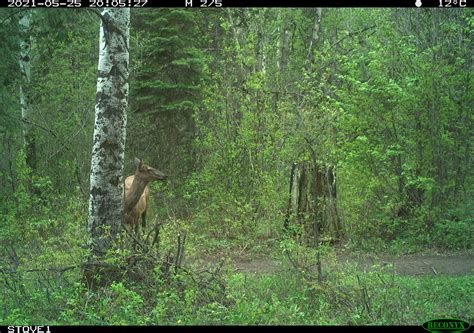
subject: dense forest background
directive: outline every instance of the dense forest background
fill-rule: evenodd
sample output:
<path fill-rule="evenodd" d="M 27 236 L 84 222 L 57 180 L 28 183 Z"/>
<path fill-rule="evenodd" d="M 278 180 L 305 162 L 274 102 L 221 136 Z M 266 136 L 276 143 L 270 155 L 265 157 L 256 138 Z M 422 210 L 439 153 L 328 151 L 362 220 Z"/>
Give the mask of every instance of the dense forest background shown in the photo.
<path fill-rule="evenodd" d="M 144 281 L 127 274 L 99 290 L 90 291 L 81 282 L 79 265 L 87 258 L 87 213 L 96 92 L 100 20 L 91 10 L 0 10 L 0 228 L 1 323 L 172 324 L 180 323 L 297 324 L 419 324 L 434 317 L 451 316 L 474 322 L 473 306 L 467 295 L 474 293 L 473 275 L 457 277 L 439 276 L 421 279 L 387 273 L 382 266 L 369 273 L 337 265 L 337 252 L 358 254 L 362 257 L 422 253 L 467 253 L 471 256 L 474 236 L 473 163 L 473 42 L 474 20 L 471 9 L 432 9 L 250 8 L 195 10 L 157 8 L 131 10 L 129 101 L 125 157 L 125 176 L 135 173 L 134 156 L 169 175 L 167 181 L 151 183 L 151 200 L 147 214 L 149 231 L 159 225 L 160 242 L 154 256 L 174 262 L 174 271 L 156 262 Z M 264 257 L 281 258 L 291 268 L 269 275 L 236 274 L 226 263 L 196 274 L 191 267 L 225 258 L 229 261 Z M 108 259 L 119 261 L 141 251 L 131 246 Z M 26 79 L 21 63 L 28 63 L 29 75 Z M 437 289 L 447 291 L 433 299 Z M 181 262 L 182 252 L 186 253 L 186 265 Z"/>

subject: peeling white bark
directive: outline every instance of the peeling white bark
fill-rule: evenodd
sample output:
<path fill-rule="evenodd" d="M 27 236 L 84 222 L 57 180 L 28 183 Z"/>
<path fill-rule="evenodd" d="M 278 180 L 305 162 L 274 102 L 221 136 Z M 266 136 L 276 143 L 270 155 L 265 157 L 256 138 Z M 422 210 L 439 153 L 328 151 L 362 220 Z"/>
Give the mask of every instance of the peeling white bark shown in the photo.
<path fill-rule="evenodd" d="M 24 144 L 26 155 L 26 159 L 27 165 L 33 169 L 35 169 L 36 160 L 35 151 L 35 143 L 33 131 L 31 123 L 30 93 L 31 77 L 31 54 L 30 56 L 31 48 L 30 11 L 25 10 L 19 21 L 20 51 L 19 63 L 21 80 L 20 81 L 20 102 L 22 122 L 22 131 Z"/>
<path fill-rule="evenodd" d="M 289 13 L 285 13 L 284 15 L 283 34 L 283 42 L 281 52 L 280 66 L 279 69 L 283 74 L 285 72 L 288 65 L 290 51 L 289 47 L 290 43 L 290 18 Z"/>
<path fill-rule="evenodd" d="M 307 64 L 306 68 L 308 73 L 312 72 L 313 50 L 314 46 L 318 40 L 319 38 L 320 24 L 321 22 L 322 8 L 316 8 L 313 30 L 312 31 L 312 35 L 308 49 L 307 60 L 306 58 Z"/>
<path fill-rule="evenodd" d="M 130 9 L 116 9 L 108 8 L 101 11 L 102 21 L 100 31 L 100 42 L 95 114 L 95 120 L 90 180 L 90 193 L 88 227 L 91 249 L 94 255 L 100 256 L 108 250 L 111 242 L 118 231 L 123 220 L 123 167 L 128 103 L 129 51 L 130 27 Z"/>

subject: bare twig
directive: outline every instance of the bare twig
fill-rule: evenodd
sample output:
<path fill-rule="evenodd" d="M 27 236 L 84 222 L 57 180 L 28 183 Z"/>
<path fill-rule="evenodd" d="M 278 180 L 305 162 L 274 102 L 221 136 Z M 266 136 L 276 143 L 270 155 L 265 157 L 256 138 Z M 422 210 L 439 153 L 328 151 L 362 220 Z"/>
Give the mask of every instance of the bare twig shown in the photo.
<path fill-rule="evenodd" d="M 181 249 L 181 236 L 182 235 L 178 234 L 177 243 L 177 250 L 174 264 L 175 270 L 176 273 L 177 269 L 177 268 L 179 264 L 179 260 Z"/>
<path fill-rule="evenodd" d="M 366 288 L 363 286 L 362 285 L 358 274 L 356 275 L 358 283 L 361 289 L 360 288 L 363 303 L 364 305 L 364 309 L 367 311 L 368 315 L 371 315 L 371 312 L 369 302 L 369 297 Z"/>
<path fill-rule="evenodd" d="M 23 9 L 18 9 L 18 10 L 13 12 L 2 20 L 0 23 L 0 25 L 2 25 L 9 19 L 16 15 L 21 13 L 26 10 L 28 9 L 26 8 L 21 8 Z"/>

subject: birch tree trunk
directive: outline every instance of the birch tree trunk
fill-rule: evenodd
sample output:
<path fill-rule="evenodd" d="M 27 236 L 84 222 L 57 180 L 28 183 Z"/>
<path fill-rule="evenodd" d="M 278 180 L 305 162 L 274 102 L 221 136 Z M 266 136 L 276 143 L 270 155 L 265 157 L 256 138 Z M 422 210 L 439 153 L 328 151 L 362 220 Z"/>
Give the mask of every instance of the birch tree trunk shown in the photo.
<path fill-rule="evenodd" d="M 290 17 L 289 15 L 286 11 L 284 15 L 283 34 L 283 40 L 281 50 L 281 58 L 279 64 L 280 64 L 279 68 L 280 72 L 284 74 L 286 70 L 288 64 L 290 51 L 289 49 L 290 39 L 290 30 L 289 32 L 290 24 Z"/>
<path fill-rule="evenodd" d="M 129 70 L 130 9 L 107 9 L 103 10 L 101 14 L 100 41 L 94 129 L 90 181 L 90 192 L 88 226 L 90 248 L 93 256 L 99 259 L 110 249 L 124 217 L 123 210 L 123 167 L 125 143 L 129 86 L 128 84 Z"/>
<path fill-rule="evenodd" d="M 31 55 L 30 57 L 31 46 L 30 11 L 25 10 L 19 20 L 20 52 L 19 63 L 21 80 L 20 78 L 20 102 L 22 122 L 22 130 L 24 145 L 26 156 L 26 163 L 32 170 L 36 170 L 36 155 L 35 138 L 31 122 L 30 94 L 31 76 L 30 70 L 31 64 Z"/>
<path fill-rule="evenodd" d="M 313 52 L 314 45 L 315 45 L 319 38 L 320 22 L 321 22 L 322 8 L 316 8 L 315 12 L 314 27 L 313 25 L 312 35 L 308 49 L 307 57 L 306 62 L 307 62 L 306 69 L 308 73 L 312 73 Z"/>

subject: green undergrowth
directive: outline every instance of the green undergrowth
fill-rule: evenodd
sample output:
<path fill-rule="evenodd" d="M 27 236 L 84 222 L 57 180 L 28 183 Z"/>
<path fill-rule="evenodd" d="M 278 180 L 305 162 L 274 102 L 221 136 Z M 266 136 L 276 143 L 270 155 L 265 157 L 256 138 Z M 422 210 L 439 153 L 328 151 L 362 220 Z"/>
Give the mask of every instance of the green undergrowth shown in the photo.
<path fill-rule="evenodd" d="M 471 296 L 474 292 L 474 275 L 457 277 L 437 276 L 420 278 L 394 275 L 388 270 L 381 269 L 366 273 L 349 266 L 343 269 L 327 271 L 322 282 L 316 282 L 313 276 L 288 270 L 272 274 L 228 274 L 224 278 L 226 288 L 213 292 L 194 284 L 187 276 L 178 274 L 165 282 L 156 271 L 153 275 L 154 283 L 149 287 L 127 281 L 116 282 L 107 287 L 94 291 L 87 290 L 79 283 L 59 285 L 39 288 L 35 285 L 32 273 L 23 275 L 23 287 L 14 292 L 4 292 L 0 302 L 1 314 L 0 324 L 6 325 L 57 324 L 80 325 L 225 325 L 243 324 L 274 325 L 280 324 L 301 325 L 418 325 L 430 319 L 442 317 L 452 317 L 474 322 L 474 313 Z"/>
<path fill-rule="evenodd" d="M 19 189 L 13 198 L 2 203 L 0 250 L 1 277 L 0 284 L 0 325 L 7 325 L 211 325 L 242 325 L 247 324 L 270 325 L 284 324 L 295 325 L 418 325 L 430 319 L 442 317 L 452 317 L 474 322 L 474 312 L 471 297 L 474 293 L 474 275 L 456 277 L 446 276 L 419 277 L 397 276 L 387 267 L 364 272 L 351 265 L 337 266 L 334 250 L 327 244 L 319 249 L 327 264 L 323 267 L 323 279 L 319 283 L 311 269 L 305 272 L 288 269 L 266 274 L 236 273 L 226 266 L 218 273 L 214 267 L 205 279 L 195 273 L 205 269 L 196 264 L 187 271 L 171 270 L 165 275 L 159 264 L 147 268 L 145 280 L 137 281 L 129 276 L 96 290 L 89 290 L 84 287 L 79 267 L 87 256 L 85 225 L 87 208 L 77 199 L 63 197 L 31 198 L 25 186 Z M 310 250 L 282 238 L 279 230 L 270 228 L 271 223 L 231 221 L 233 227 L 220 229 L 206 220 L 197 221 L 176 219 L 161 220 L 160 249 L 162 255 L 175 249 L 178 235 L 182 242 L 186 233 L 185 258 L 200 258 L 217 253 L 227 259 L 283 256 L 288 252 L 304 267 L 309 267 L 315 258 L 315 250 Z M 437 225 L 439 236 L 448 245 L 463 243 L 472 228 L 466 219 L 454 224 Z M 383 245 L 373 241 L 366 243 L 367 247 L 349 243 L 347 247 L 356 249 L 364 256 Z M 48 178 L 33 181 L 41 194 L 50 188 Z M 406 245 L 394 240 L 390 243 L 394 252 Z M 157 216 L 150 213 L 150 225 L 157 221 Z M 416 243 L 407 236 L 407 245 Z"/>

